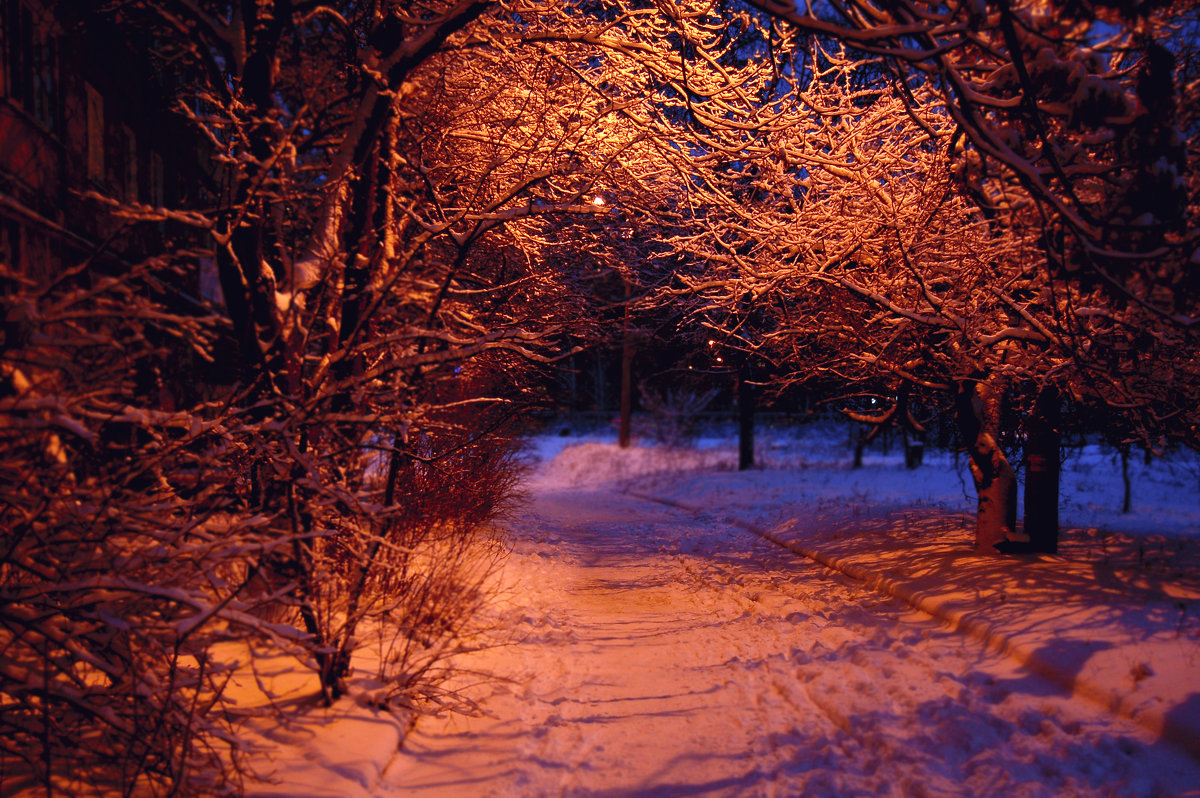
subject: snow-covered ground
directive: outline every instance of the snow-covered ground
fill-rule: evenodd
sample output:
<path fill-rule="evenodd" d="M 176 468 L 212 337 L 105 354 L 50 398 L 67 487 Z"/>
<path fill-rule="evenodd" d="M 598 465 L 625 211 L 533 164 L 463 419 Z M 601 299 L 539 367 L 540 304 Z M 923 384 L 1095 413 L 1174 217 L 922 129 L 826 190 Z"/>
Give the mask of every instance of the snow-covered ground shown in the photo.
<path fill-rule="evenodd" d="M 536 438 L 529 503 L 509 521 L 511 554 L 497 577 L 493 645 L 462 657 L 459 685 L 487 714 L 421 717 L 399 753 L 364 767 L 363 756 L 393 734 L 335 721 L 276 751 L 276 772 L 292 775 L 286 794 L 459 796 L 622 795 L 1200 795 L 1200 763 L 1160 739 L 1165 723 L 1178 739 L 1200 713 L 1200 585 L 1197 581 L 1200 469 L 1190 454 L 1131 468 L 1135 512 L 1122 516 L 1120 459 L 1095 447 L 1068 459 L 1064 483 L 1064 555 L 1017 564 L 969 554 L 971 492 L 953 455 L 931 453 L 921 470 L 904 471 L 899 454 L 868 454 L 864 469 L 850 471 L 847 441 L 835 432 L 804 429 L 761 435 L 758 471 L 735 473 L 736 444 L 726 436 L 700 438 L 690 450 L 643 446 L 618 451 L 609 435 Z M 880 576 L 873 587 L 766 541 L 752 530 Z M 973 637 L 879 592 L 890 587 L 975 633 Z"/>

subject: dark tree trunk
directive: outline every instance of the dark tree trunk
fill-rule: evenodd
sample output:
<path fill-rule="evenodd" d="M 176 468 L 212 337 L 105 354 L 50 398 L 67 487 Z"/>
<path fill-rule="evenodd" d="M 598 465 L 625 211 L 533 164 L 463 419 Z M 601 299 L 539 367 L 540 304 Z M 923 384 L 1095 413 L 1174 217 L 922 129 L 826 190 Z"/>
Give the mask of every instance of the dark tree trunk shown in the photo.
<path fill-rule="evenodd" d="M 261 201 L 250 196 L 259 174 L 256 166 L 247 166 L 247 171 L 233 198 L 232 208 L 236 211 L 249 202 L 253 205 L 253 213 L 242 213 L 238 226 L 230 230 L 229 247 L 217 247 L 217 262 L 222 290 L 241 350 L 244 378 L 253 378 L 264 368 L 273 376 L 278 376 L 282 366 L 274 304 L 274 288 L 277 278 L 267 260 L 275 255 L 261 220 L 266 215 Z M 268 162 L 276 142 L 272 124 L 266 121 L 275 109 L 276 50 L 290 13 L 276 14 L 267 6 L 247 9 L 244 32 L 250 37 L 248 53 L 239 76 L 244 97 L 256 108 L 259 121 L 249 127 L 248 136 L 250 150 L 259 164 Z M 265 353 L 262 344 L 270 345 Z"/>
<path fill-rule="evenodd" d="M 911 395 L 911 383 L 904 382 L 899 386 L 895 416 L 902 430 L 906 469 L 914 470 L 923 464 L 923 459 L 927 432 L 925 426 L 918 421 L 913 411 L 913 401 Z"/>
<path fill-rule="evenodd" d="M 913 470 L 919 467 L 923 464 L 923 459 L 925 444 L 925 437 L 924 433 L 906 430 L 904 432 L 905 458 L 905 463 L 906 469 Z"/>
<path fill-rule="evenodd" d="M 753 386 L 749 381 L 749 367 L 744 365 L 739 368 L 737 379 L 737 386 L 739 429 L 739 470 L 746 470 L 755 468 L 754 450 L 755 446 L 754 436 L 755 430 L 755 398 Z"/>
<path fill-rule="evenodd" d="M 997 440 L 999 401 L 992 387 L 983 382 L 969 382 L 961 384 L 956 400 L 956 417 L 969 457 L 970 468 L 977 493 L 977 512 L 975 542 L 975 550 L 980 553 L 995 554 L 1003 551 L 1006 544 L 1020 540 L 1016 532 L 1017 500 L 1017 484 L 1015 475 Z"/>
<path fill-rule="evenodd" d="M 619 448 L 626 448 L 630 445 L 631 437 L 631 423 L 633 398 L 632 393 L 632 363 L 634 355 L 634 350 L 631 332 L 630 309 L 629 302 L 632 292 L 632 285 L 626 280 L 624 287 L 626 302 L 624 312 L 621 367 L 619 434 Z"/>
<path fill-rule="evenodd" d="M 1059 395 L 1057 389 L 1047 386 L 1039 392 L 1033 409 L 1025 421 L 1026 480 L 1024 506 L 1025 525 L 1024 530 L 1029 539 L 1028 550 L 1033 552 L 1056 553 L 1059 524 L 1058 512 L 1060 473 L 1059 454 L 1060 444 L 1059 421 Z"/>
<path fill-rule="evenodd" d="M 577 365 L 575 355 L 570 355 L 568 359 L 565 371 L 566 380 L 568 385 L 569 402 L 570 412 L 573 414 L 580 410 L 581 406 L 578 383 L 578 376 Z"/>
<path fill-rule="evenodd" d="M 632 365 L 634 354 L 632 339 L 626 334 L 622 346 L 620 396 L 619 435 L 619 448 L 626 448 L 630 445 L 631 437 L 632 398 Z"/>

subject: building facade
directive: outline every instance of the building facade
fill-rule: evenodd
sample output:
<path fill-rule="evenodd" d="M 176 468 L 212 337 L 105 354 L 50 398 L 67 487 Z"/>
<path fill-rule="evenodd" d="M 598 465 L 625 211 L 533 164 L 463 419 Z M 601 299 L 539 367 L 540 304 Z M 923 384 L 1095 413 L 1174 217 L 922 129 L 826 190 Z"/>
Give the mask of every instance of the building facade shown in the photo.
<path fill-rule="evenodd" d="M 161 250 L 170 234 L 163 224 L 135 222 L 113 211 L 117 206 L 157 208 L 182 201 L 188 179 L 198 181 L 202 174 L 196 149 L 180 145 L 190 139 L 184 123 L 170 109 L 170 87 L 150 67 L 149 59 L 115 30 L 97 29 L 100 23 L 71 4 L 40 0 L 0 0 L 0 263 L 11 272 L 39 283 L 83 260 L 137 259 Z"/>

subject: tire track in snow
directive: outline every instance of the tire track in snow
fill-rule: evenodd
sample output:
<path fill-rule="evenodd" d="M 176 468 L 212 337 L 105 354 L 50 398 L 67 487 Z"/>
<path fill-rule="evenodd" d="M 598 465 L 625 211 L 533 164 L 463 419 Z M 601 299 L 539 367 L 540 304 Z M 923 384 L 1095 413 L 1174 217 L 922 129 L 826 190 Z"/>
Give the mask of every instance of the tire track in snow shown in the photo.
<path fill-rule="evenodd" d="M 1044 795 L 1173 794 L 1155 779 L 1170 763 L 1144 771 L 1155 752 L 1110 719 L 1076 714 L 1076 707 L 1034 679 L 891 600 L 708 516 L 685 513 L 615 493 L 572 491 L 539 495 L 513 535 L 513 551 L 505 570 L 510 592 L 496 612 L 515 636 L 512 644 L 479 654 L 471 665 L 503 676 L 482 699 L 493 717 L 418 724 L 400 761 L 389 770 L 389 784 L 402 795 L 548 796 L 553 795 Z"/>

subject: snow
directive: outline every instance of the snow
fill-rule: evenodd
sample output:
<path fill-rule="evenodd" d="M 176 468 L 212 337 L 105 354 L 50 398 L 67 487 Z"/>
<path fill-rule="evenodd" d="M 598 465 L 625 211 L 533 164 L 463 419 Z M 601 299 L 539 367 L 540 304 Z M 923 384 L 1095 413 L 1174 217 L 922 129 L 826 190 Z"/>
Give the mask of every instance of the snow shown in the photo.
<path fill-rule="evenodd" d="M 398 748 L 404 727 L 393 717 L 366 709 L 356 704 L 346 704 L 324 709 L 313 709 L 302 722 L 285 722 L 272 716 L 265 716 L 252 738 L 257 745 L 269 752 L 258 756 L 254 762 L 254 771 L 259 781 L 247 790 L 248 795 L 287 798 L 355 798 L 375 795 L 384 768 Z"/>
<path fill-rule="evenodd" d="M 274 732 L 271 767 L 288 782 L 254 794 L 455 796 L 620 795 L 1200 795 L 1200 744 L 1200 567 L 1200 461 L 1187 453 L 1130 465 L 1135 511 L 1121 516 L 1121 465 L 1118 456 L 1094 445 L 1073 453 L 1064 468 L 1062 553 L 1020 560 L 975 557 L 970 551 L 972 497 L 961 458 L 931 450 L 922 469 L 904 471 L 900 452 L 868 451 L 863 469 L 853 470 L 844 430 L 760 430 L 759 471 L 735 472 L 736 442 L 724 433 L 702 437 L 685 449 L 639 444 L 621 451 L 608 434 L 545 436 L 533 440 L 529 502 L 509 521 L 509 554 L 488 609 L 493 644 L 461 656 L 455 688 L 481 705 L 483 713 L 422 716 L 396 753 L 404 721 L 350 702 L 321 713 L 319 722 Z M 823 557 L 830 569 L 795 551 Z"/>
<path fill-rule="evenodd" d="M 225 688 L 225 695 L 245 717 L 237 730 L 246 760 L 246 795 L 298 798 L 367 798 L 374 795 L 384 767 L 398 748 L 410 719 L 369 707 L 360 701 L 342 701 L 327 709 L 319 702 L 319 682 L 313 669 L 286 655 L 265 655 L 240 644 L 231 643 L 213 653 L 218 661 L 241 665 Z M 360 698 L 374 686 L 370 678 L 359 677 L 351 681 L 350 692 Z"/>

